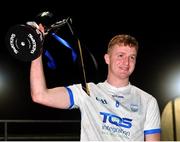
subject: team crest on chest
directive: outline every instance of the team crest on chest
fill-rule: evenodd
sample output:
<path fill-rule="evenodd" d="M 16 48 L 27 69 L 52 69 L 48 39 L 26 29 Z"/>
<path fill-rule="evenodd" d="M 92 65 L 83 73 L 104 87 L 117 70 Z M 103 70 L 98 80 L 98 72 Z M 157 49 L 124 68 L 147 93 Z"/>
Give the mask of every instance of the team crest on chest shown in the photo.
<path fill-rule="evenodd" d="M 130 108 L 132 112 L 137 112 L 138 110 L 139 109 L 137 104 L 130 104 Z"/>

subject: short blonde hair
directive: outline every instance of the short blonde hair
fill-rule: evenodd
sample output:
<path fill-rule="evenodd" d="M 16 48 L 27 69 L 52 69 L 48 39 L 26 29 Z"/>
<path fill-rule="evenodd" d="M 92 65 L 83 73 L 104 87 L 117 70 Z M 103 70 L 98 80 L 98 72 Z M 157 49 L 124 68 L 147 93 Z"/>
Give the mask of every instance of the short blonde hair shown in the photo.
<path fill-rule="evenodd" d="M 109 42 L 108 46 L 107 53 L 109 53 L 113 46 L 117 44 L 120 45 L 128 46 L 133 47 L 138 51 L 139 45 L 137 40 L 132 36 L 124 34 L 120 34 L 122 35 L 117 35 L 112 38 Z"/>

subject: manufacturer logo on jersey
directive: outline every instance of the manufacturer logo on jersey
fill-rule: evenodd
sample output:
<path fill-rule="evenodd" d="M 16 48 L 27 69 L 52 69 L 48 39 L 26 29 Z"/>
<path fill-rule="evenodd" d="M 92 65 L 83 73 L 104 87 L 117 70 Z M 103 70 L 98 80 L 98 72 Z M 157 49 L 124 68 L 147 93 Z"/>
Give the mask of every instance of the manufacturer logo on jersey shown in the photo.
<path fill-rule="evenodd" d="M 101 98 L 96 97 L 96 100 L 102 103 L 103 104 L 108 104 L 106 100 Z"/>
<path fill-rule="evenodd" d="M 126 118 L 121 118 L 121 117 L 114 114 L 109 113 L 105 112 L 100 112 L 100 116 L 101 114 L 103 119 L 102 120 L 103 123 L 108 123 L 108 122 L 116 126 L 127 128 L 131 128 L 132 126 L 132 119 Z"/>

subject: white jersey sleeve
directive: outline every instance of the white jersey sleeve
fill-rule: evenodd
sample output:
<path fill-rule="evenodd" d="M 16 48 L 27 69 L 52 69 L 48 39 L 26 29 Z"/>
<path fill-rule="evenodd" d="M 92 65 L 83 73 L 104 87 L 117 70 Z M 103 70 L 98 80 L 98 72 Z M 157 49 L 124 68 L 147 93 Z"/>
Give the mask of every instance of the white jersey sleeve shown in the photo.
<path fill-rule="evenodd" d="M 158 104 L 156 99 L 152 97 L 150 101 L 148 102 L 146 116 L 146 120 L 144 126 L 144 133 L 145 135 L 150 134 L 159 133 L 160 131 L 160 114 Z"/>

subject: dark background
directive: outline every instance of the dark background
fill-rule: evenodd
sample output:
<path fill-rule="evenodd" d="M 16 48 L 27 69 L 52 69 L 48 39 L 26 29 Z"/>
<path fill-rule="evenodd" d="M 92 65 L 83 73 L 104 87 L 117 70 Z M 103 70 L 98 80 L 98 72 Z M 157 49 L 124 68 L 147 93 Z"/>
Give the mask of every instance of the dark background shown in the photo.
<path fill-rule="evenodd" d="M 94 82 L 103 81 L 106 79 L 106 66 L 103 57 L 109 41 L 111 37 L 117 34 L 124 33 L 130 34 L 136 37 L 139 42 L 140 46 L 136 69 L 131 78 L 131 83 L 137 86 L 151 94 L 156 98 L 159 104 L 161 113 L 167 102 L 179 96 L 178 82 L 176 82 L 172 79 L 180 79 L 180 62 L 180 55 L 180 42 L 179 11 L 175 4 L 163 3 L 133 3 L 129 1 L 125 2 L 109 1 L 96 3 L 92 1 L 90 2 L 86 1 L 82 2 L 78 1 L 40 1 L 30 0 L 32 1 L 19 1 L 9 2 L 1 6 L 0 13 L 1 11 L 0 52 L 0 119 L 74 119 L 80 119 L 79 110 L 62 110 L 51 108 L 33 103 L 30 96 L 29 76 L 30 62 L 23 62 L 16 59 L 9 54 L 5 45 L 5 36 L 9 28 L 16 24 L 23 24 L 27 21 L 32 21 L 37 14 L 42 11 L 48 10 L 54 13 L 60 20 L 66 17 L 71 17 L 73 22 L 72 24 L 76 33 L 80 40 L 84 51 L 85 61 L 85 65 L 87 73 L 87 79 Z M 64 85 L 81 82 L 81 71 L 78 66 L 78 63 L 73 63 L 71 59 L 71 53 L 66 49 L 61 46 L 57 42 L 50 39 L 47 48 L 56 60 L 58 66 L 56 70 L 51 70 L 45 65 L 45 74 L 47 78 L 47 83 L 49 87 Z M 94 66 L 92 60 L 87 51 L 87 48 L 94 56 L 98 64 L 98 70 Z M 65 30 L 59 33 L 72 42 L 70 32 Z"/>

